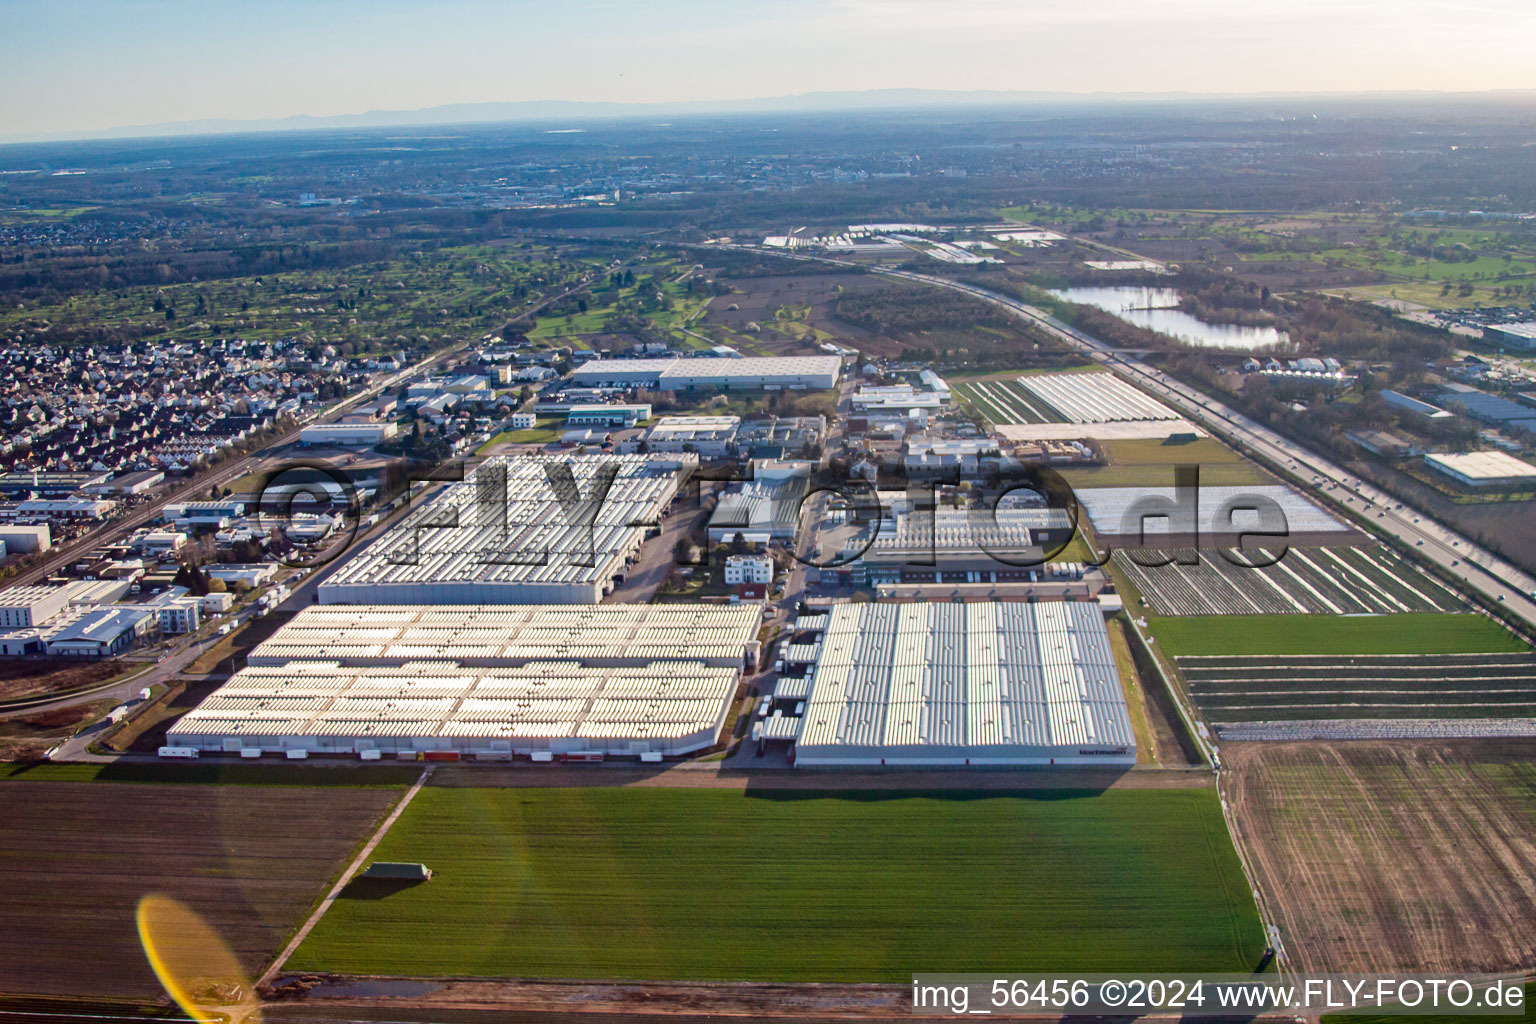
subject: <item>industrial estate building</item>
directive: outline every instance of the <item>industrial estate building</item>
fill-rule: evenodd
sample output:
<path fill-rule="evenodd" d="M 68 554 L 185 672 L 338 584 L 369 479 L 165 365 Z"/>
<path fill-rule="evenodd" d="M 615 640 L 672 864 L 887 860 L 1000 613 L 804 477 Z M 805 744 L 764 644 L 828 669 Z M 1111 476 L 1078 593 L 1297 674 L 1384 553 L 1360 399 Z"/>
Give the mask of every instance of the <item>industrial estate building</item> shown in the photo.
<path fill-rule="evenodd" d="M 1527 321 L 1519 323 L 1488 325 L 1483 328 L 1483 335 L 1485 339 L 1525 350 L 1536 350 L 1536 321 Z"/>
<path fill-rule="evenodd" d="M 600 426 L 629 428 L 651 417 L 651 404 L 622 404 L 618 405 L 596 404 L 594 405 L 573 405 L 566 408 L 567 425 L 572 426 Z"/>
<path fill-rule="evenodd" d="M 317 424 L 303 427 L 300 432 L 300 442 L 305 445 L 367 446 L 375 445 L 397 435 L 398 426 L 392 421 L 377 422 L 360 422 Z"/>
<path fill-rule="evenodd" d="M 1136 743 L 1105 622 L 1097 604 L 1077 602 L 957 604 L 850 604 L 833 607 L 821 636 L 811 672 L 807 704 L 794 744 L 796 766 L 1135 764 Z"/>
<path fill-rule="evenodd" d="M 14 587 L 0 593 L 0 656 L 46 655 L 68 657 L 105 657 L 122 653 L 156 624 L 156 609 L 148 605 L 121 606 L 113 604 L 127 595 L 132 581 L 126 579 L 77 580 L 61 585 L 40 584 Z M 178 587 L 168 597 L 180 592 Z"/>
<path fill-rule="evenodd" d="M 1070 541 L 1075 524 L 1065 509 L 1037 508 L 982 510 L 941 509 L 896 510 L 880 521 L 873 537 L 850 539 L 847 553 L 858 555 L 848 566 L 855 581 L 873 583 L 920 582 L 993 583 L 1032 579 L 1033 574 L 1044 569 L 1045 549 Z"/>
<path fill-rule="evenodd" d="M 51 547 L 51 532 L 48 523 L 28 524 L 0 523 L 0 541 L 6 553 L 28 553 L 46 551 Z"/>
<path fill-rule="evenodd" d="M 1463 414 L 1475 420 L 1498 427 L 1536 433 L 1536 408 L 1490 393 L 1460 382 L 1450 381 L 1436 397 L 1437 401 L 1449 409 Z"/>
<path fill-rule="evenodd" d="M 738 485 L 720 497 L 707 525 L 707 535 L 711 544 L 731 543 L 739 533 L 746 542 L 765 545 L 773 541 L 794 542 L 801 524 L 801 514 L 810 486 L 810 464 L 801 462 L 772 460 L 761 460 L 754 464 L 754 479 Z"/>
<path fill-rule="evenodd" d="M 1453 414 L 1439 407 L 1390 389 L 1381 389 L 1379 393 L 1384 402 L 1398 411 L 1432 421 L 1441 421 L 1452 418 Z"/>
<path fill-rule="evenodd" d="M 786 357 L 593 359 L 574 369 L 571 380 L 578 386 L 676 390 L 704 387 L 728 389 L 824 389 L 836 386 L 842 367 L 841 356 Z"/>
<path fill-rule="evenodd" d="M 19 470 L 0 473 L 0 494 L 13 497 L 35 494 L 41 497 L 67 497 L 77 492 L 107 483 L 112 474 L 106 471 L 64 472 L 56 471 Z"/>
<path fill-rule="evenodd" d="M 729 415 L 662 416 L 646 433 L 644 442 L 650 452 L 693 452 L 708 458 L 721 458 L 734 451 L 736 435 L 741 423 L 740 417 Z"/>
<path fill-rule="evenodd" d="M 10 588 L 0 593 L 0 628 L 21 628 L 37 626 L 59 614 L 68 605 L 70 590 L 66 587 L 47 585 L 31 585 Z"/>
<path fill-rule="evenodd" d="M 167 743 L 210 751 L 441 752 L 488 757 L 545 754 L 683 755 L 717 743 L 743 670 L 756 664 L 759 615 L 756 606 L 670 604 L 587 607 L 411 606 L 310 607 L 252 651 L 247 666 L 170 728 Z"/>
<path fill-rule="evenodd" d="M 1503 451 L 1491 450 L 1460 454 L 1427 454 L 1424 459 L 1428 465 L 1467 487 L 1479 488 L 1500 487 L 1536 488 L 1536 467 Z"/>
<path fill-rule="evenodd" d="M 334 571 L 318 589 L 320 603 L 417 604 L 596 604 L 623 579 L 629 563 L 678 491 L 689 456 L 545 456 L 493 457 L 404 519 L 399 525 Z"/>

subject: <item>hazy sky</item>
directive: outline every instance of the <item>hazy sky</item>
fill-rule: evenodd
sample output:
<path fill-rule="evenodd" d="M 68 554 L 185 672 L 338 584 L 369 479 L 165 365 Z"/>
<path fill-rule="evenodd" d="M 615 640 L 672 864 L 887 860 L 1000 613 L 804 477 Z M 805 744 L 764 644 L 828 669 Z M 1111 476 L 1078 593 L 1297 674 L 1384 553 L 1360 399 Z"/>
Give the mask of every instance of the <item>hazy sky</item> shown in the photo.
<path fill-rule="evenodd" d="M 176 0 L 0 0 L 0 136 L 212 118 L 255 118 L 419 108 L 449 103 L 554 99 L 628 101 L 757 98 L 815 91 L 890 88 L 1241 92 L 1257 91 L 1474 90 L 1536 87 L 1536 0 L 790 0 L 592 0 L 399 2 L 395 0 L 219 3 Z"/>

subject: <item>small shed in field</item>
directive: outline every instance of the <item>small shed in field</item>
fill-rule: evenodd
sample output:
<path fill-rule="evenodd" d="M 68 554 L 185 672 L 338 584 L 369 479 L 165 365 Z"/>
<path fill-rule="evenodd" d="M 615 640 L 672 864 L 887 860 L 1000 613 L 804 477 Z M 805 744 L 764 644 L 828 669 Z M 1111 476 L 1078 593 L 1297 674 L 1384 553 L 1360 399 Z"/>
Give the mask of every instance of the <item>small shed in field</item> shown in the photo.
<path fill-rule="evenodd" d="M 434 874 L 426 865 L 419 863 L 385 862 L 372 862 L 361 877 L 367 879 L 420 881 L 429 881 Z"/>

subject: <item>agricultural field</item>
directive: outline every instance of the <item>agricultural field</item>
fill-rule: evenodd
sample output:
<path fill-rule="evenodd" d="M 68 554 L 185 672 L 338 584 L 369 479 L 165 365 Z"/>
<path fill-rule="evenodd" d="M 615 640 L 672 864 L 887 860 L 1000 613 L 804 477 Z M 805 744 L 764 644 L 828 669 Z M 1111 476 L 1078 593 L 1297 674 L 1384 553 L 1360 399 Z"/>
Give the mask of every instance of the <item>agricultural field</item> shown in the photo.
<path fill-rule="evenodd" d="M 98 782 L 32 781 L 0 783 L 0 820 L 5 821 L 4 872 L 0 879 L 0 931 L 8 937 L 0 957 L 0 993 L 157 998 L 163 991 L 144 958 L 135 930 L 134 911 L 141 896 L 159 892 L 187 903 L 210 923 L 250 972 L 258 974 L 344 866 L 345 859 L 385 812 L 399 791 L 389 788 L 353 788 L 116 784 Z"/>
<path fill-rule="evenodd" d="M 1370 616 L 1306 615 L 1261 615 L 1158 617 L 1150 619 L 1151 633 L 1164 653 L 1171 657 L 1222 656 L 1472 654 L 1527 651 L 1526 645 L 1497 622 L 1477 614 L 1406 613 Z"/>
<path fill-rule="evenodd" d="M 993 379 L 951 382 L 952 389 L 957 399 L 974 415 L 995 425 L 1009 425 L 1065 422 L 1065 418 L 1036 397 L 1015 380 Z"/>
<path fill-rule="evenodd" d="M 1060 468 L 1061 475 L 1075 488 L 1167 486 L 1173 484 L 1173 466 L 1194 465 L 1199 467 L 1201 484 L 1216 486 L 1273 483 L 1272 479 L 1252 463 L 1214 439 L 1200 438 L 1191 441 L 1171 442 L 1166 439 L 1107 440 L 1099 443 L 1106 460 L 1103 466 Z"/>
<path fill-rule="evenodd" d="M 1266 211 L 1218 210 L 1162 210 L 1136 213 L 1043 208 L 1036 211 L 1038 223 L 1102 239 L 1113 228 L 1118 245 L 1146 256 L 1221 271 L 1234 271 L 1242 278 L 1265 281 L 1278 291 L 1302 287 L 1333 289 L 1370 301 L 1416 303 L 1433 309 L 1527 303 L 1536 292 L 1536 238 L 1528 226 L 1517 221 L 1458 224 L 1446 221 L 1357 212 L 1309 211 L 1278 217 Z"/>
<path fill-rule="evenodd" d="M 1388 549 L 1377 547 L 1289 547 L 1273 564 L 1258 568 L 1279 553 L 1204 550 L 1115 552 L 1113 562 L 1139 592 L 1146 607 L 1160 615 L 1358 614 L 1455 611 L 1465 607 L 1456 595 Z M 1181 564 L 1179 559 L 1199 559 L 1195 564 Z M 1172 558 L 1170 565 L 1155 564 Z"/>
<path fill-rule="evenodd" d="M 1346 719 L 1405 719 L 1536 718 L 1536 655 L 1528 653 L 1355 656 L 1224 656 L 1182 657 L 1176 660 L 1192 696 L 1206 718 L 1218 727 L 1237 722 L 1307 722 Z"/>
<path fill-rule="evenodd" d="M 1203 545 L 1207 539 L 1224 538 L 1230 546 L 1238 535 L 1283 526 L 1289 543 L 1296 546 L 1304 536 L 1321 535 L 1346 540 L 1354 533 L 1350 527 L 1293 488 L 1280 484 L 1222 485 L 1202 481 L 1196 494 L 1181 496 L 1170 479 L 1156 486 L 1086 487 L 1076 490 L 1076 497 L 1099 535 L 1135 538 L 1139 547 L 1144 536 L 1150 547 L 1154 538 L 1164 538 L 1164 546 L 1193 543 L 1193 536 L 1197 531 Z M 1256 499 L 1274 503 L 1283 517 L 1283 522 L 1262 518 L 1252 511 Z M 1148 504 L 1161 498 L 1177 508 L 1178 514 L 1168 515 L 1169 504 Z"/>
<path fill-rule="evenodd" d="M 1178 413 L 1110 373 L 1062 373 L 1021 376 L 1018 381 L 1036 405 L 1051 409 L 1063 420 L 1074 423 L 1091 424 L 1154 420 L 1178 420 Z"/>
<path fill-rule="evenodd" d="M 337 901 L 293 957 L 293 971 L 568 978 L 904 982 L 917 962 L 932 970 L 1107 970 L 1131 962 L 1146 970 L 1248 970 L 1257 964 L 1266 943 L 1212 789 L 944 793 L 774 791 L 760 796 L 728 789 L 471 789 L 428 787 L 419 794 L 377 849 L 379 859 L 423 862 L 438 872 L 431 882 L 383 894 L 359 890 Z"/>
<path fill-rule="evenodd" d="M 1230 743 L 1223 745 L 1225 792 L 1240 842 L 1277 919 L 1288 952 L 1299 970 L 1341 972 L 1528 971 L 1536 944 L 1536 768 L 1529 741 L 1342 743 Z"/>

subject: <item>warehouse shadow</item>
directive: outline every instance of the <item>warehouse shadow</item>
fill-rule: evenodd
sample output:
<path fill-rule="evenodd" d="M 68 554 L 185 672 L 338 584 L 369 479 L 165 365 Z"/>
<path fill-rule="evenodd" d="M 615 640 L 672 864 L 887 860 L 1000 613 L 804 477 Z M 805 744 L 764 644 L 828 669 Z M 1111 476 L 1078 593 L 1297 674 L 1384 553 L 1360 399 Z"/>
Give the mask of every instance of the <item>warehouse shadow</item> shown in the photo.
<path fill-rule="evenodd" d="M 375 901 L 384 899 L 410 889 L 426 884 L 425 879 L 375 878 L 359 877 L 352 880 L 337 895 L 337 900 Z"/>
<path fill-rule="evenodd" d="M 746 774 L 745 795 L 750 798 L 783 801 L 831 798 L 869 803 L 918 797 L 951 801 L 971 801 L 1010 797 L 1043 802 L 1081 799 L 1097 796 L 1114 787 L 1130 773 L 1131 769 L 1112 768 L 1087 770 L 1073 769 L 1058 775 L 1055 771 L 962 769 L 952 771 L 894 772 L 890 774 L 831 770 L 797 772 L 791 776 Z"/>

